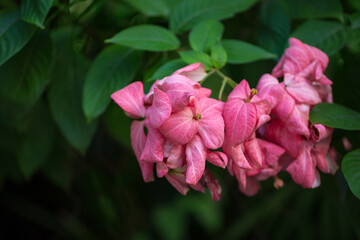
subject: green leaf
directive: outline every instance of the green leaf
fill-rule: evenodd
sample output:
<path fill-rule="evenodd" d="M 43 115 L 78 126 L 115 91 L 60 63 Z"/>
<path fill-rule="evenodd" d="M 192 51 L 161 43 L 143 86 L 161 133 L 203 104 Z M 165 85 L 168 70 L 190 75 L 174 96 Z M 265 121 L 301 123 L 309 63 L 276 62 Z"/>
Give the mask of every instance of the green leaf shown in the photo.
<path fill-rule="evenodd" d="M 111 100 L 110 95 L 114 92 L 126 86 L 130 82 L 132 81 L 138 69 L 141 58 L 141 53 L 132 49 L 116 46 L 110 46 L 101 52 L 95 60 L 86 76 L 86 79 L 83 91 L 83 110 L 88 121 L 90 121 L 103 113 Z"/>
<path fill-rule="evenodd" d="M 260 46 L 269 51 L 280 55 L 283 53 L 285 48 L 287 44 L 290 33 L 291 23 L 290 15 L 285 5 L 282 0 L 266 0 L 261 3 L 259 18 L 261 24 L 258 30 L 258 41 Z"/>
<path fill-rule="evenodd" d="M 265 59 L 273 59 L 277 57 L 275 54 L 268 52 L 265 50 L 257 46 L 238 40 L 227 39 L 222 41 L 222 44 L 225 49 L 227 53 L 228 59 L 228 63 L 239 64 L 247 63 Z"/>
<path fill-rule="evenodd" d="M 168 62 L 167 62 L 156 70 L 152 76 L 148 79 L 147 78 L 147 82 L 149 82 L 161 79 L 167 76 L 169 76 L 177 70 L 186 66 L 187 64 L 181 59 L 175 59 Z"/>
<path fill-rule="evenodd" d="M 136 49 L 154 51 L 160 51 L 175 50 L 180 46 L 180 42 L 174 34 L 167 29 L 159 26 L 153 25 L 140 25 L 128 28 L 127 28 L 118 33 L 110 39 L 105 41 L 109 43 L 113 43 L 134 48 Z"/>
<path fill-rule="evenodd" d="M 360 149 L 357 149 L 353 151 L 345 155 L 345 156 L 342 162 L 342 170 L 350 188 L 350 189 L 355 196 L 360 199 Z"/>
<path fill-rule="evenodd" d="M 216 42 L 218 43 L 213 44 L 211 48 L 211 59 L 215 68 L 219 69 L 226 65 L 227 59 L 227 54 L 220 42 Z"/>
<path fill-rule="evenodd" d="M 39 27 L 40 28 L 44 29 L 44 25 L 43 24 L 46 17 L 52 5 L 54 0 L 35 0 L 37 1 L 31 0 L 23 0 L 21 4 L 21 11 L 22 19 L 25 21 L 35 25 Z"/>
<path fill-rule="evenodd" d="M 177 33 L 180 33 L 190 29 L 196 24 L 204 20 L 210 19 L 214 19 L 219 20 L 228 18 L 233 16 L 239 12 L 245 11 L 257 2 L 257 0 L 196 0 L 184 0 L 176 6 L 170 14 L 170 29 Z"/>
<path fill-rule="evenodd" d="M 295 19 L 304 19 L 327 18 L 336 18 L 341 20 L 343 19 L 342 8 L 341 3 L 337 0 L 315 0 L 317 1 L 311 0 L 285 0 L 291 15 Z"/>
<path fill-rule="evenodd" d="M 28 127 L 28 131 L 22 136 L 21 141 L 17 150 L 16 153 L 21 172 L 22 172 L 26 179 L 28 179 L 43 165 L 49 154 L 53 146 L 54 141 L 55 137 L 55 129 L 50 115 L 45 105 L 41 104 L 35 109 L 32 118 Z"/>
<path fill-rule="evenodd" d="M 82 110 L 82 91 L 86 73 L 89 66 L 89 62 L 81 56 L 76 54 L 72 49 L 73 37 L 76 34 L 74 30 L 70 28 L 63 29 L 59 29 L 52 34 L 55 48 L 54 59 L 55 59 L 51 75 L 51 83 L 49 87 L 48 96 L 51 112 L 58 126 L 65 137 L 71 144 L 73 146 L 83 154 L 84 154 L 92 139 L 93 134 L 95 133 L 97 122 L 95 121 L 90 124 L 87 123 Z"/>
<path fill-rule="evenodd" d="M 36 27 L 21 20 L 20 18 L 20 14 L 17 10 L 16 12 L 1 12 L 0 15 L 0 66 L 11 57 L 24 47 L 26 43 L 30 40 L 31 36 L 34 34 Z"/>
<path fill-rule="evenodd" d="M 147 16 L 152 16 L 150 17 L 157 16 L 168 16 L 170 12 L 170 7 L 167 1 L 168 0 L 125 0 L 126 2 L 132 6 L 137 10 Z"/>
<path fill-rule="evenodd" d="M 210 19 L 202 22 L 196 25 L 191 31 L 189 37 L 189 41 L 191 46 L 193 50 L 203 52 L 207 52 L 215 42 L 220 41 L 222 37 L 222 35 L 224 31 L 224 27 L 219 21 L 212 19 Z"/>
<path fill-rule="evenodd" d="M 0 93 L 2 95 L 6 98 L 14 102 L 22 104 L 26 106 L 32 106 L 39 98 L 43 92 L 48 81 L 48 70 L 50 67 L 52 53 L 51 48 L 51 40 L 49 34 L 46 32 L 40 30 L 24 48 L 8 61 L 0 67 L 1 84 Z"/>
<path fill-rule="evenodd" d="M 117 140 L 121 144 L 129 149 L 131 149 L 130 131 L 130 127 L 132 122 L 132 119 L 125 115 L 124 111 L 116 104 L 111 104 L 106 112 L 104 113 L 103 118 L 104 123 L 107 130 L 111 136 Z"/>
<path fill-rule="evenodd" d="M 330 127 L 343 129 L 348 130 L 360 130 L 360 113 L 348 108 L 338 104 L 320 103 L 313 108 L 310 114 L 310 120 L 312 124 L 319 123 Z"/>
<path fill-rule="evenodd" d="M 191 64 L 201 62 L 204 66 L 206 70 L 209 70 L 212 66 L 212 62 L 210 56 L 207 54 L 202 52 L 192 51 L 191 50 L 189 51 L 178 52 L 182 60 L 186 62 L 187 64 Z"/>
<path fill-rule="evenodd" d="M 347 44 L 354 41 L 358 41 L 360 37 L 360 29 L 351 29 L 341 24 L 335 22 L 325 21 L 307 21 L 296 29 L 293 33 L 292 36 L 299 39 L 305 43 L 319 48 L 327 54 L 330 55 L 334 54 Z"/>

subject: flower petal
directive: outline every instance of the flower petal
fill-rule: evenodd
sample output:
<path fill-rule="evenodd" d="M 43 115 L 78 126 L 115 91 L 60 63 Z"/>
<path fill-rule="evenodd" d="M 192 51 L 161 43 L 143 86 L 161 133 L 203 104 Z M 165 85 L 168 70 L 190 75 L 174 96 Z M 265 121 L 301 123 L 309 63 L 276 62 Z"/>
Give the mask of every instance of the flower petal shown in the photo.
<path fill-rule="evenodd" d="M 164 139 L 160 132 L 156 129 L 148 126 L 147 128 L 148 130 L 148 134 L 144 150 L 143 151 L 140 159 L 141 161 L 154 162 L 159 162 L 163 161 L 163 147 Z"/>
<path fill-rule="evenodd" d="M 189 188 L 185 181 L 185 176 L 184 174 L 172 173 L 173 174 L 169 174 L 165 175 L 165 177 L 170 184 L 180 193 L 183 195 L 186 195 L 189 190 Z"/>
<path fill-rule="evenodd" d="M 207 155 L 206 149 L 200 137 L 201 136 L 196 135 L 192 140 L 192 141 L 187 144 L 186 149 L 186 158 L 187 166 L 186 177 L 186 181 L 189 185 L 190 184 L 196 185 L 202 176 L 205 168 L 206 155 Z"/>
<path fill-rule="evenodd" d="M 286 122 L 286 125 L 289 130 L 289 131 L 305 136 L 307 139 L 310 135 L 310 131 L 308 127 L 309 122 L 309 118 L 310 106 L 305 104 L 296 104 L 294 107 L 293 111 L 290 115 Z"/>
<path fill-rule="evenodd" d="M 230 99 L 237 98 L 245 100 L 249 98 L 251 90 L 250 89 L 248 82 L 244 79 L 236 86 L 228 96 L 228 100 Z"/>
<path fill-rule="evenodd" d="M 195 63 L 193 64 L 192 64 L 180 69 L 173 73 L 173 75 L 181 75 L 185 76 L 194 81 L 199 82 L 207 75 L 204 66 L 203 67 L 202 63 Z"/>
<path fill-rule="evenodd" d="M 151 123 L 154 128 L 157 128 L 161 126 L 169 117 L 172 111 L 171 104 L 169 97 L 162 91 L 156 88 L 155 87 L 154 92 L 153 105 L 150 107 L 151 109 L 149 118 Z"/>
<path fill-rule="evenodd" d="M 156 165 L 157 176 L 160 178 L 164 177 L 168 172 L 168 169 L 165 163 L 163 162 L 157 162 Z"/>
<path fill-rule="evenodd" d="M 300 185 L 305 188 L 312 188 L 313 185 L 315 180 L 315 168 L 316 162 L 312 159 L 310 151 L 311 147 L 307 142 L 303 142 L 303 143 L 300 148 L 299 152 L 299 156 L 291 163 L 289 165 L 286 169 L 289 173 L 294 181 L 296 183 Z"/>
<path fill-rule="evenodd" d="M 213 152 L 209 151 L 206 158 L 208 162 L 212 163 L 213 165 L 218 166 L 224 168 L 227 166 L 228 160 L 227 155 L 222 152 L 218 151 Z"/>
<path fill-rule="evenodd" d="M 282 94 L 284 93 L 284 89 L 279 83 L 278 79 L 273 76 L 269 74 L 264 74 L 260 79 L 256 88 L 258 92 L 256 96 L 260 97 L 259 98 L 267 100 L 271 105 L 272 108 L 274 108 L 282 98 Z"/>
<path fill-rule="evenodd" d="M 131 130 L 130 128 L 131 136 L 131 144 L 141 169 L 142 175 L 145 182 L 150 182 L 154 180 L 153 171 L 153 167 L 154 163 L 140 161 L 140 158 L 145 146 L 146 140 L 146 136 L 144 132 L 144 122 L 142 121 L 138 121 L 134 120 L 131 125 Z"/>
<path fill-rule="evenodd" d="M 171 149 L 166 163 L 168 168 L 175 169 L 182 167 L 184 163 L 185 157 L 185 150 L 183 145 L 174 145 Z"/>
<path fill-rule="evenodd" d="M 194 136 L 198 130 L 198 121 L 195 120 L 193 111 L 190 107 L 186 107 L 181 111 L 173 114 L 161 125 L 159 129 L 164 136 L 174 142 L 180 144 L 185 144 L 191 141 Z"/>
<path fill-rule="evenodd" d="M 135 118 L 143 118 L 145 115 L 144 97 L 143 86 L 142 82 L 137 81 L 133 83 L 118 91 L 112 94 L 111 97 L 130 117 Z"/>
<path fill-rule="evenodd" d="M 214 149 L 221 147 L 224 141 L 224 122 L 223 117 L 219 114 L 214 114 L 208 117 L 202 117 L 202 118 L 198 120 L 199 127 L 198 130 L 204 144 L 207 148 Z"/>
<path fill-rule="evenodd" d="M 295 105 L 295 101 L 285 90 L 283 95 L 281 99 L 273 110 L 272 113 L 278 117 L 278 118 L 284 122 L 286 122 L 288 118 L 292 113 Z"/>
<path fill-rule="evenodd" d="M 211 116 L 214 114 L 220 114 L 221 116 L 224 106 L 224 102 L 211 98 L 202 98 L 197 101 L 198 102 L 196 106 L 196 114 L 200 114 L 202 117 Z"/>
<path fill-rule="evenodd" d="M 279 120 L 275 119 L 274 118 L 271 122 L 265 125 L 265 132 L 264 136 L 267 141 L 273 142 L 278 144 L 285 149 L 292 158 L 297 158 L 299 151 L 300 146 L 303 140 L 301 136 L 302 135 L 297 134 L 293 132 L 290 132 L 286 126 L 286 124 Z"/>
<path fill-rule="evenodd" d="M 255 196 L 258 191 L 260 187 L 258 181 L 253 177 L 248 177 L 245 189 L 240 192 L 242 192 L 247 196 Z"/>
<path fill-rule="evenodd" d="M 189 96 L 196 96 L 197 92 L 197 90 L 201 88 L 200 84 L 194 81 L 193 81 L 186 77 L 181 75 L 172 75 L 172 76 L 164 78 L 159 88 L 165 92 L 168 96 L 170 99 L 172 106 L 172 112 L 176 112 L 181 110 L 188 105 Z"/>
<path fill-rule="evenodd" d="M 216 179 L 214 175 L 209 171 L 211 170 L 206 169 L 204 173 L 204 180 L 210 192 L 212 200 L 215 201 L 219 201 L 221 197 L 221 193 L 222 191 L 221 186 L 219 183 L 218 179 Z"/>
<path fill-rule="evenodd" d="M 299 103 L 309 104 L 311 105 L 315 105 L 321 102 L 321 100 L 317 92 L 313 86 L 309 84 L 309 82 L 305 79 L 299 76 L 286 73 L 284 77 L 284 80 L 286 87 L 287 92 Z"/>
<path fill-rule="evenodd" d="M 229 99 L 225 104 L 223 112 L 224 119 L 225 125 L 225 134 L 229 141 L 228 143 L 234 146 L 242 143 L 251 135 L 255 128 L 256 124 L 256 108 L 254 103 L 245 103 L 244 101 L 236 99 Z"/>
<path fill-rule="evenodd" d="M 257 139 L 259 145 L 261 150 L 264 154 L 265 158 L 265 161 L 267 165 L 272 166 L 276 165 L 281 156 L 285 153 L 285 149 L 284 149 L 276 144 L 260 139 Z"/>
<path fill-rule="evenodd" d="M 244 146 L 246 150 L 247 155 L 249 156 L 248 159 L 253 167 L 256 168 L 260 168 L 263 164 L 265 160 L 264 159 L 264 155 L 262 151 L 261 150 L 256 138 L 253 138 L 244 142 Z"/>

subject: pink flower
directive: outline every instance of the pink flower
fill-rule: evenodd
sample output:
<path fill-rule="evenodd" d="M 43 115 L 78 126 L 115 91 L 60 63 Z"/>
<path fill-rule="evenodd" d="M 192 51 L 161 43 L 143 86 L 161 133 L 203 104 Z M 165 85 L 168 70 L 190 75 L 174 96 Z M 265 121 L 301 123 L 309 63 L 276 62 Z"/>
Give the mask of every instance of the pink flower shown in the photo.
<path fill-rule="evenodd" d="M 143 86 L 142 82 L 135 82 L 118 91 L 112 94 L 111 97 L 125 112 L 129 117 L 136 118 L 144 118 L 145 116 L 144 95 L 143 90 Z"/>
<path fill-rule="evenodd" d="M 224 137 L 224 121 L 222 117 L 223 102 L 209 98 L 202 98 L 199 100 L 193 97 L 189 106 L 186 107 L 181 111 L 174 113 L 161 125 L 159 129 L 165 137 L 176 143 L 183 144 L 187 144 L 193 139 L 196 134 L 200 135 L 205 147 L 215 149 L 221 147 Z"/>
<path fill-rule="evenodd" d="M 271 106 L 266 100 L 263 100 L 255 96 L 257 90 L 250 90 L 248 83 L 244 79 L 240 84 L 235 87 L 228 97 L 228 99 L 224 107 L 223 113 L 225 124 L 225 141 L 223 145 L 223 149 L 227 156 L 232 159 L 237 166 L 243 168 L 251 168 L 261 166 L 263 160 L 263 156 L 255 138 L 255 130 L 270 119 L 269 113 Z"/>
<path fill-rule="evenodd" d="M 328 59 L 327 55 L 320 50 L 316 48 L 303 43 L 299 40 L 295 38 L 289 38 L 289 48 L 285 50 L 285 52 L 278 63 L 273 70 L 272 73 L 275 77 L 279 77 L 284 75 L 286 73 L 297 74 L 310 80 L 311 81 L 315 81 L 319 83 L 324 85 L 328 85 L 332 83 L 323 73 L 327 67 L 329 59 Z"/>

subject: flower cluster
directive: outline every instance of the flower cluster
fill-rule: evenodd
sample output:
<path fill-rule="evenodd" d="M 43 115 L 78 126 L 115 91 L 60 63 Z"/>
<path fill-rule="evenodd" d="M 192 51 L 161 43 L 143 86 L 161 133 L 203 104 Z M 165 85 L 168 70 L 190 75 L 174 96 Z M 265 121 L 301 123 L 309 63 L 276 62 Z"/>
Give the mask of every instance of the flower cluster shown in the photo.
<path fill-rule="evenodd" d="M 181 193 L 185 195 L 190 187 L 196 190 L 204 192 L 206 186 L 210 190 L 213 200 L 220 200 L 221 188 L 218 181 L 209 170 L 205 169 L 206 161 L 224 168 L 227 164 L 227 158 L 225 153 L 214 151 L 222 146 L 224 139 L 224 121 L 222 115 L 224 103 L 215 99 L 209 98 L 212 90 L 202 87 L 198 82 L 204 78 L 206 73 L 201 63 L 190 65 L 161 80 L 155 82 L 147 95 L 144 95 L 142 82 L 135 82 L 111 95 L 114 100 L 130 117 L 145 119 L 142 121 L 134 120 L 131 127 L 131 140 L 133 148 L 140 165 L 144 181 L 148 182 L 153 180 L 153 168 L 155 163 L 158 178 L 164 177 Z M 147 136 L 144 132 L 145 126 L 147 130 Z"/>
<path fill-rule="evenodd" d="M 135 82 L 112 94 L 112 98 L 125 112 L 130 117 L 135 119 L 131 126 L 131 143 L 140 166 L 144 182 L 154 181 L 153 170 L 155 165 L 158 178 L 164 177 L 184 196 L 190 188 L 203 192 L 208 188 L 213 200 L 219 200 L 221 195 L 221 187 L 218 181 L 206 166 L 206 161 L 221 168 L 227 168 L 230 174 L 235 176 L 239 184 L 239 190 L 247 195 L 255 195 L 260 187 L 259 182 L 273 176 L 275 188 L 282 187 L 284 183 L 277 175 L 282 170 L 287 171 L 296 183 L 306 188 L 317 187 L 320 183 L 318 169 L 326 173 L 335 173 L 337 166 L 333 154 L 328 154 L 333 130 L 320 124 L 310 124 L 309 113 L 312 107 L 321 102 L 332 102 L 331 82 L 324 74 L 329 58 L 318 49 L 307 45 L 296 39 L 290 38 L 290 45 L 271 74 L 262 75 L 256 90 L 250 88 L 246 80 L 242 80 L 229 95 L 226 102 L 210 98 L 211 89 L 203 88 L 199 82 L 208 76 L 202 64 L 197 63 L 178 70 L 171 75 L 155 82 L 148 93 L 144 95 L 142 82 Z M 279 84 L 278 77 L 283 77 L 284 81 Z"/>

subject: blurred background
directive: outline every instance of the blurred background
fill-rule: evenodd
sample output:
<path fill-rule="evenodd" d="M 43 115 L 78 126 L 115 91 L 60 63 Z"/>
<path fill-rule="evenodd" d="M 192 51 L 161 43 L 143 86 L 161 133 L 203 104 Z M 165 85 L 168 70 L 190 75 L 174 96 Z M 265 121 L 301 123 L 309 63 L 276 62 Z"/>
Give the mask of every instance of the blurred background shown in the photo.
<path fill-rule="evenodd" d="M 236 179 L 221 169 L 209 166 L 222 185 L 222 197 L 219 203 L 211 201 L 210 193 L 190 192 L 183 197 L 163 178 L 147 184 L 143 182 L 138 164 L 131 148 L 129 135 L 131 121 L 117 105 L 109 102 L 91 118 L 83 112 L 83 90 L 94 72 L 94 60 L 110 45 L 103 42 L 125 28 L 141 24 L 154 24 L 168 28 L 180 6 L 188 4 L 189 0 L 69 0 L 38 1 L 51 3 L 42 27 L 27 23 L 20 16 L 32 1 L 0 0 L 0 50 L 0 160 L 0 239 L 9 239 L 242 239 L 360 239 L 360 202 L 349 190 L 341 169 L 334 176 L 321 174 L 321 186 L 315 190 L 303 189 L 295 184 L 287 173 L 280 174 L 286 185 L 278 190 L 274 189 L 272 179 L 263 182 L 260 192 L 254 197 L 247 197 L 238 192 Z M 356 0 L 274 0 L 244 1 L 249 6 L 244 10 L 221 16 L 214 14 L 225 26 L 223 38 L 237 39 L 259 46 L 278 57 L 238 64 L 229 63 L 222 71 L 238 82 L 245 78 L 253 88 L 262 74 L 270 73 L 286 47 L 289 36 L 296 36 L 308 43 L 317 46 L 331 56 L 326 75 L 333 81 L 334 101 L 360 112 L 360 2 Z M 179 57 L 176 51 L 138 53 L 131 77 L 124 75 L 129 80 L 118 85 L 116 91 L 132 81 L 144 81 L 147 88 L 153 83 L 148 80 L 161 65 Z M 360 143 L 360 133 L 335 129 L 332 145 L 337 149 L 339 163 L 346 152 L 341 140 L 345 135 L 356 148 Z M 194 12 L 204 10 L 210 13 L 203 19 L 211 19 L 214 9 L 205 9 L 208 3 L 221 4 L 221 1 L 191 0 L 201 6 L 194 6 Z M 189 28 L 177 34 L 181 42 L 181 49 L 189 49 Z M 221 81 L 213 77 L 204 85 L 213 89 L 216 97 Z M 99 87 L 97 91 L 106 91 Z"/>

